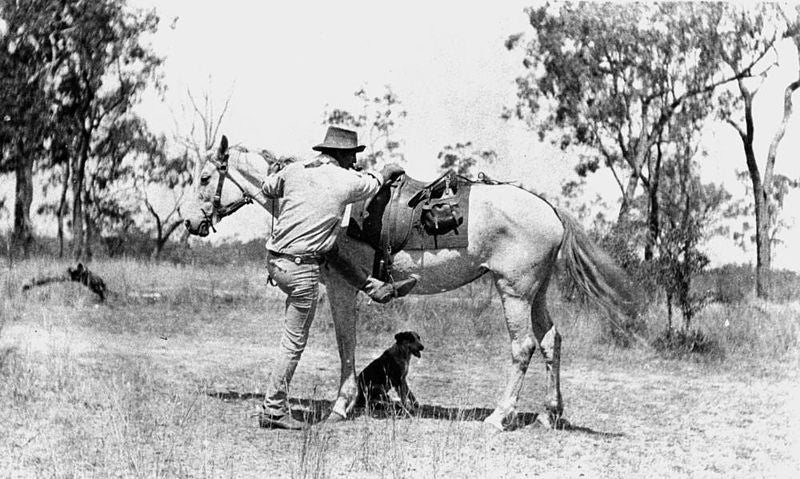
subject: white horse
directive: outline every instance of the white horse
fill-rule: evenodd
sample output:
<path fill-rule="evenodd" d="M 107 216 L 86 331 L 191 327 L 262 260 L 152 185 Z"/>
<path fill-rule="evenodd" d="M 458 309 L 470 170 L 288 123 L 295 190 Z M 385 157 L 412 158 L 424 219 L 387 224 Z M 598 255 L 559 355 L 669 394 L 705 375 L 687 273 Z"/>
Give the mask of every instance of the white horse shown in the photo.
<path fill-rule="evenodd" d="M 540 421 L 552 427 L 562 425 L 563 404 L 560 385 L 560 361 L 561 337 L 547 310 L 546 294 L 560 250 L 570 276 L 588 295 L 616 318 L 635 315 L 636 306 L 630 285 L 623 271 L 591 241 L 574 217 L 532 193 L 512 185 L 488 185 L 477 183 L 472 188 L 468 213 L 468 244 L 466 248 L 399 252 L 394 256 L 393 273 L 396 279 L 415 274 L 420 279 L 412 294 L 434 294 L 458 288 L 488 273 L 493 279 L 500 296 L 511 344 L 511 361 L 508 379 L 498 404 L 485 422 L 502 431 L 513 419 L 524 376 L 537 345 L 543 355 L 547 373 L 546 414 L 539 414 Z M 205 236 L 221 218 L 232 213 L 252 199 L 270 214 L 274 212 L 272 201 L 261 194 L 260 184 L 277 159 L 267 152 L 252 152 L 240 147 L 228 149 L 225 137 L 217 152 L 209 152 L 194 182 L 196 189 L 190 203 L 181 208 L 189 233 Z M 357 392 L 355 359 L 356 337 L 356 289 L 336 270 L 323 267 L 323 280 L 327 287 L 341 362 L 341 382 L 333 411 L 345 417 L 355 403 Z M 350 238 L 342 231 L 337 242 L 340 253 L 370 271 L 375 254 L 371 247 Z M 228 164 L 221 168 L 221 160 Z"/>

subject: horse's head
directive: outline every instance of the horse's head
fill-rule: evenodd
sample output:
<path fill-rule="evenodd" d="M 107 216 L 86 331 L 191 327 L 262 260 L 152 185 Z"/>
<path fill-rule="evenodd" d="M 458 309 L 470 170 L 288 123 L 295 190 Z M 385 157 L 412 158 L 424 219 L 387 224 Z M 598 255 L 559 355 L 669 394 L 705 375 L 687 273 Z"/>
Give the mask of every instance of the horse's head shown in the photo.
<path fill-rule="evenodd" d="M 228 164 L 230 152 L 227 138 L 223 136 L 217 149 L 212 149 L 206 152 L 199 160 L 198 168 L 193 179 L 192 195 L 189 200 L 182 208 L 185 226 L 190 234 L 205 236 L 209 235 L 209 229 L 214 230 L 214 225 L 224 217 L 231 213 L 234 206 L 246 201 L 247 195 L 237 184 L 231 181 L 227 181 Z"/>
<path fill-rule="evenodd" d="M 181 209 L 186 227 L 190 234 L 206 236 L 222 218 L 233 213 L 246 204 L 255 201 L 271 213 L 272 200 L 263 196 L 260 192 L 260 184 L 266 175 L 276 173 L 294 158 L 279 158 L 266 150 L 255 152 L 239 146 L 229 147 L 227 138 L 223 136 L 218 148 L 207 151 L 200 160 L 198 169 L 193 178 L 192 196 Z"/>

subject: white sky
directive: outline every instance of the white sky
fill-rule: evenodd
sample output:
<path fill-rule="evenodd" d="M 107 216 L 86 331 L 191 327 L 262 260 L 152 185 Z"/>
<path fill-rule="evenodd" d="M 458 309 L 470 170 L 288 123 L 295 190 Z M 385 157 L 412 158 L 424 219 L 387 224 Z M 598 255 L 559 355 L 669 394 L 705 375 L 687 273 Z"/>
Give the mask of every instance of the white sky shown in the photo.
<path fill-rule="evenodd" d="M 221 9 L 216 2 L 172 1 L 158 8 L 166 25 L 179 16 L 175 30 L 165 29 L 156 40 L 157 48 L 168 56 L 166 79 L 171 91 L 168 103 L 181 101 L 188 86 L 195 94 L 209 88 L 209 76 L 215 98 L 220 105 L 229 91 L 233 90 L 232 105 L 223 128 L 234 142 L 264 145 L 280 152 L 309 155 L 311 146 L 320 142 L 324 134 L 323 113 L 328 106 L 357 111 L 361 105 L 352 94 L 364 85 L 372 94 L 382 93 L 384 85 L 390 85 L 409 114 L 398 130 L 408 160 L 419 176 L 434 176 L 436 169 L 436 156 L 444 145 L 470 140 L 475 144 L 502 152 L 529 142 L 521 128 L 511 127 L 499 119 L 502 105 L 513 105 L 515 96 L 514 72 L 521 71 L 519 56 L 508 52 L 502 44 L 508 35 L 525 29 L 527 22 L 522 10 L 526 2 L 513 0 L 500 7 L 484 2 L 397 2 L 392 4 L 370 1 L 312 2 L 249 2 L 233 0 Z M 156 4 L 155 0 L 136 0 L 143 5 Z"/>
<path fill-rule="evenodd" d="M 335 107 L 356 111 L 361 107 L 353 93 L 364 85 L 373 95 L 382 93 L 384 85 L 390 85 L 409 114 L 396 129 L 408 162 L 408 173 L 421 179 L 434 178 L 438 163 L 436 156 L 444 146 L 465 141 L 498 152 L 501 162 L 484 170 L 499 178 L 521 181 L 526 187 L 552 195 L 558 194 L 562 179 L 571 175 L 575 160 L 536 142 L 536 135 L 517 123 L 499 119 L 503 106 L 514 106 L 516 92 L 514 80 L 522 70 L 520 52 L 508 52 L 502 44 L 508 35 L 530 30 L 522 8 L 534 2 L 517 0 L 498 2 L 414 1 L 394 2 L 340 0 L 335 2 L 264 2 L 233 0 L 227 2 L 132 0 L 130 4 L 156 8 L 163 22 L 153 43 L 155 50 L 167 57 L 164 74 L 168 92 L 164 101 L 147 100 L 140 110 L 155 129 L 173 133 L 175 120 L 184 124 L 189 119 L 175 118 L 188 88 L 198 97 L 206 90 L 219 106 L 232 91 L 231 105 L 221 130 L 235 143 L 268 148 L 283 154 L 311 155 L 310 148 L 324 137 L 323 111 Z M 724 181 L 731 191 L 743 192 L 732 171 L 745 168 L 740 141 L 729 127 L 713 129 L 707 140 L 713 161 L 703 167 L 708 180 Z M 800 178 L 800 114 L 796 114 L 779 157 L 776 172 Z M 770 124 L 779 119 L 782 86 L 780 77 L 759 96 L 757 133 L 771 134 Z M 263 218 L 255 210 L 246 222 L 242 212 L 220 224 L 218 236 L 235 236 L 245 239 L 264 232 Z M 754 253 L 742 254 L 728 240 L 715 242 L 709 251 L 715 262 L 754 262 Z M 785 218 L 798 226 L 783 236 L 789 245 L 800 242 L 800 195 L 794 193 L 785 206 Z M 591 180 L 589 198 L 599 192 L 613 207 L 617 201 L 609 173 L 604 172 Z M 776 250 L 776 265 L 800 271 L 800 255 L 792 255 L 789 248 Z M 769 137 L 761 136 L 759 147 L 763 159 Z M 784 65 L 791 71 L 797 72 L 797 65 Z"/>

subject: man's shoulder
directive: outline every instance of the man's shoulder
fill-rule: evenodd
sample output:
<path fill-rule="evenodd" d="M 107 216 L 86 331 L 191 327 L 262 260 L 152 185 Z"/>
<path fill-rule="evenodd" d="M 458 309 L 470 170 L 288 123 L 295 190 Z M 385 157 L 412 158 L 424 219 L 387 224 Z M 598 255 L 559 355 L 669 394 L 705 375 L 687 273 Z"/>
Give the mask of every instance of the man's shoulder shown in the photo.
<path fill-rule="evenodd" d="M 322 153 L 314 157 L 304 160 L 301 163 L 304 168 L 316 168 L 324 166 L 332 166 L 338 168 L 340 167 L 332 156 Z"/>

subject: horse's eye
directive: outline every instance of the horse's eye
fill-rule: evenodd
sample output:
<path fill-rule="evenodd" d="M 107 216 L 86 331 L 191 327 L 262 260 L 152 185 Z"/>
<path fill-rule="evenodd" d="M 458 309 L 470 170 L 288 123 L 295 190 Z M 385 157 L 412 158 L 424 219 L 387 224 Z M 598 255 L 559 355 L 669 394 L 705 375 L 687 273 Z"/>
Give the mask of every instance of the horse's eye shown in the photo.
<path fill-rule="evenodd" d="M 209 183 L 210 179 L 210 175 L 206 174 L 205 174 L 201 176 L 200 181 L 201 185 L 206 185 Z"/>

